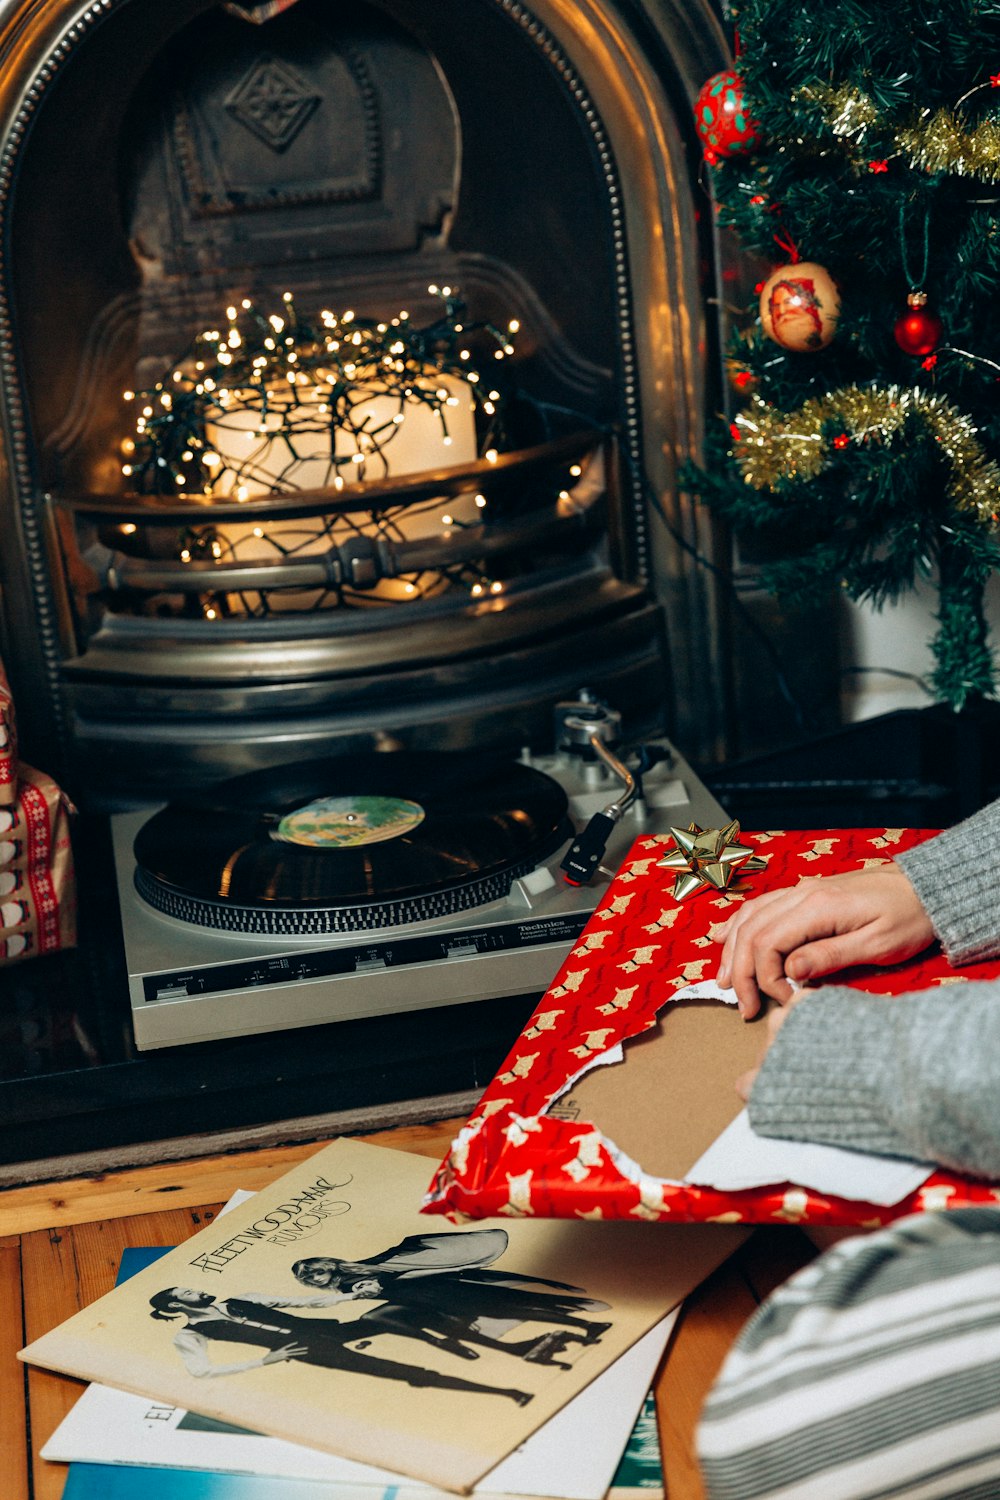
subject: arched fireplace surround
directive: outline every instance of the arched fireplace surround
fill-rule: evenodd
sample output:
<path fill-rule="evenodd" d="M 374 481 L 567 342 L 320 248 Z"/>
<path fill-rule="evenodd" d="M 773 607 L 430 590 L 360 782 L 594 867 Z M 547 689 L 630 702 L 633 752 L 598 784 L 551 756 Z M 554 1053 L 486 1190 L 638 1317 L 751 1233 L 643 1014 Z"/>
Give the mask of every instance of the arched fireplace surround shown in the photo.
<path fill-rule="evenodd" d="M 711 540 L 673 479 L 680 460 L 697 452 L 718 353 L 712 318 L 712 230 L 700 220 L 687 102 L 724 54 L 709 0 L 301 0 L 287 7 L 195 0 L 8 0 L 0 6 L 0 382 L 3 641 L 28 755 L 58 772 L 83 803 L 99 807 L 158 797 L 227 774 L 388 737 L 413 748 L 545 744 L 554 703 L 585 683 L 617 703 L 636 732 L 667 727 L 697 753 L 715 743 L 722 715 L 715 604 L 707 578 L 676 538 L 710 549 Z M 454 281 L 476 317 L 515 316 L 522 328 L 514 361 L 519 386 L 551 425 L 529 434 L 528 447 L 582 427 L 601 439 L 606 480 L 584 526 L 529 530 L 504 558 L 503 594 L 490 600 L 450 592 L 410 606 L 212 620 L 114 595 L 106 562 L 127 495 L 119 447 L 130 422 L 121 392 L 152 379 L 237 295 L 354 307 L 379 318 L 406 304 L 416 318 L 428 314 L 428 284 Z M 669 515 L 673 535 L 656 518 L 652 497 Z"/>

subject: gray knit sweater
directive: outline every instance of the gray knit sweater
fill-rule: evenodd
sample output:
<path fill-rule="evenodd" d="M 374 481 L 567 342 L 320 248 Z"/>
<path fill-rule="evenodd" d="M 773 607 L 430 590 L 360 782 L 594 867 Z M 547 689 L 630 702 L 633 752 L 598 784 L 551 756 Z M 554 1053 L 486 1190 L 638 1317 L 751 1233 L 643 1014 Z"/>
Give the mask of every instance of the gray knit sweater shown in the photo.
<path fill-rule="evenodd" d="M 920 1159 L 988 1177 L 1000 1177 L 1000 980 L 947 985 L 890 999 L 830 985 L 796 1005 L 770 1048 L 753 1089 L 749 1107 L 751 1123 L 759 1133 Z M 920 897 L 950 961 L 961 964 L 1000 954 L 1000 802 L 897 859 Z"/>

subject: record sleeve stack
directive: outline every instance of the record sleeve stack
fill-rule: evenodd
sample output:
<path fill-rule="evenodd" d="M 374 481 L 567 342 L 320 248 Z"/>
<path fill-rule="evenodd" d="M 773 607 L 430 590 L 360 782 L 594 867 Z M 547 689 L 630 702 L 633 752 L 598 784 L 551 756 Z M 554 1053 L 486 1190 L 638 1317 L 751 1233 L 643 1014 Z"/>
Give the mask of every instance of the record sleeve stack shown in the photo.
<path fill-rule="evenodd" d="M 506 1220 L 470 1229 L 436 1230 L 418 1212 L 427 1163 L 418 1156 L 340 1139 L 257 1194 L 237 1192 L 215 1222 L 175 1249 L 126 1250 L 116 1288 L 22 1350 L 25 1361 L 94 1381 L 40 1451 L 43 1459 L 71 1464 L 63 1500 L 443 1500 L 448 1493 L 473 1494 L 481 1500 L 600 1500 L 664 1494 L 651 1386 L 683 1298 L 741 1243 L 745 1232 L 731 1226 L 686 1227 L 652 1237 L 645 1225 L 576 1224 L 571 1228 Z"/>
<path fill-rule="evenodd" d="M 318 1452 L 106 1387 L 91 1385 L 43 1449 L 43 1456 L 72 1460 L 62 1500 L 452 1500 L 449 1491 L 408 1481 L 399 1475 Z M 665 1494 L 654 1395 L 648 1384 L 676 1318 L 672 1313 L 611 1371 L 554 1419 L 473 1492 L 478 1500 L 531 1500 L 532 1496 L 569 1500 L 662 1500 Z M 165 1253 L 162 1249 L 125 1249 L 119 1274 L 119 1282 Z M 252 1196 L 238 1191 L 226 1206 L 232 1208 Z"/>

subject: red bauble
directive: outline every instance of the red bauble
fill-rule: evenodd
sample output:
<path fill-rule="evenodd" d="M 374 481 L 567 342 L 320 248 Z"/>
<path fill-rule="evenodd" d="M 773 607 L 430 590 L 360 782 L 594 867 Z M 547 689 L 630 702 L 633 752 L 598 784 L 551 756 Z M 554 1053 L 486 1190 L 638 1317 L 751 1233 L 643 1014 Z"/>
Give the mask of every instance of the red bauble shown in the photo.
<path fill-rule="evenodd" d="M 911 302 L 908 311 L 898 319 L 894 326 L 894 336 L 899 347 L 907 354 L 916 357 L 929 355 L 938 347 L 943 334 L 943 325 L 941 319 L 924 305 Z"/>
<path fill-rule="evenodd" d="M 744 104 L 743 82 L 739 75 L 729 70 L 713 75 L 702 87 L 695 102 L 695 123 L 708 159 L 729 157 L 751 151 L 760 140 L 760 126 L 747 114 Z"/>

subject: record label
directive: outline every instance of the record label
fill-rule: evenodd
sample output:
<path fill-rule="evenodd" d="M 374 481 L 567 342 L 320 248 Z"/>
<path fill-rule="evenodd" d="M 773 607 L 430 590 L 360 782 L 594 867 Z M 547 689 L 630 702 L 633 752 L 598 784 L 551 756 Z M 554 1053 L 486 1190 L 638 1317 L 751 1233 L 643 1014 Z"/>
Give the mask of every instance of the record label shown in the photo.
<path fill-rule="evenodd" d="M 285 842 L 320 849 L 341 849 L 379 843 L 398 837 L 418 827 L 425 817 L 424 809 L 415 802 L 396 797 L 373 795 L 319 797 L 282 817 L 272 835 Z"/>

